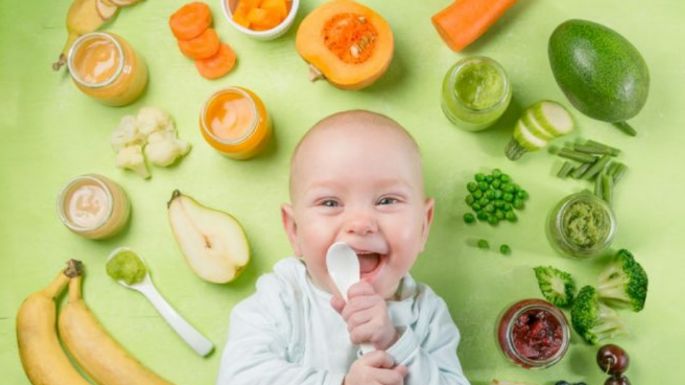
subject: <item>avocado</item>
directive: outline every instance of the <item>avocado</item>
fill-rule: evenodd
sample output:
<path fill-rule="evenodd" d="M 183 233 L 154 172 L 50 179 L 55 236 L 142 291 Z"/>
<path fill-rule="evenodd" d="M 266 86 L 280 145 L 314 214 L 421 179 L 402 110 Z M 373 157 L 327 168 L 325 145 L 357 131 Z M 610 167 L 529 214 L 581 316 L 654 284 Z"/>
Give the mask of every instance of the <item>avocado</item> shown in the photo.
<path fill-rule="evenodd" d="M 573 19 L 564 22 L 555 29 L 549 39 L 548 52 L 551 67 L 556 81 L 574 107 L 591 118 L 612 123 L 620 123 L 635 116 L 643 108 L 648 95 L 650 78 L 647 66 L 638 50 L 625 38 L 610 28 L 590 21 Z"/>

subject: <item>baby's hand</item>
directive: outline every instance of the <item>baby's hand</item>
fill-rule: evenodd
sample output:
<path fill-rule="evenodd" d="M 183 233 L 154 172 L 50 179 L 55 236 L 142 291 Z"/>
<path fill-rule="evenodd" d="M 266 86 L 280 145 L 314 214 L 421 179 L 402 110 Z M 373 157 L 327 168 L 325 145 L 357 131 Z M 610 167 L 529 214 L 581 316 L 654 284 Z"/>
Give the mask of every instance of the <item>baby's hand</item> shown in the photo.
<path fill-rule="evenodd" d="M 343 385 L 403 385 L 405 376 L 407 375 L 407 368 L 401 365 L 395 366 L 392 357 L 384 351 L 378 350 L 364 355 L 353 363 L 350 368 L 344 379 Z"/>
<path fill-rule="evenodd" d="M 351 342 L 357 345 L 364 343 L 371 343 L 375 349 L 383 351 L 395 343 L 399 335 L 390 319 L 385 300 L 376 293 L 372 285 L 365 281 L 361 281 L 351 286 L 348 292 L 348 300 L 346 304 L 343 299 L 336 296 L 331 300 L 331 305 L 340 313 L 347 324 L 347 328 L 350 334 Z"/>

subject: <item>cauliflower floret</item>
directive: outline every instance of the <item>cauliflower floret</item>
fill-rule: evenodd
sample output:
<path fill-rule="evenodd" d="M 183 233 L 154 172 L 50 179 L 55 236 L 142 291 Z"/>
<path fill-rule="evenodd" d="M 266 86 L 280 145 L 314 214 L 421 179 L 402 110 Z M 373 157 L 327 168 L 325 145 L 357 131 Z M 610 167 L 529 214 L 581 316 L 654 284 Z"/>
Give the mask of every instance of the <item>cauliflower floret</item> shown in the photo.
<path fill-rule="evenodd" d="M 156 132 L 157 138 L 150 137 L 150 140 L 144 151 L 147 158 L 150 162 L 158 166 L 165 167 L 171 165 L 177 159 L 187 154 L 190 149 L 190 145 L 186 142 L 176 138 L 174 135 L 163 135 Z"/>
<path fill-rule="evenodd" d="M 148 106 L 140 109 L 137 116 L 137 121 L 139 129 L 143 135 L 147 136 L 156 131 L 161 129 L 165 129 L 171 125 L 173 128 L 173 123 L 168 113 L 160 108 Z"/>
<path fill-rule="evenodd" d="M 118 151 L 122 148 L 127 146 L 139 144 L 143 144 L 145 137 L 139 130 L 137 121 L 135 117 L 131 115 L 126 115 L 121 120 L 119 124 L 112 134 L 110 141 L 114 151 Z"/>
<path fill-rule="evenodd" d="M 141 145 L 132 145 L 121 148 L 118 152 L 116 158 L 116 166 L 125 169 L 132 170 L 141 176 L 146 179 L 150 177 L 143 153 L 143 149 Z"/>

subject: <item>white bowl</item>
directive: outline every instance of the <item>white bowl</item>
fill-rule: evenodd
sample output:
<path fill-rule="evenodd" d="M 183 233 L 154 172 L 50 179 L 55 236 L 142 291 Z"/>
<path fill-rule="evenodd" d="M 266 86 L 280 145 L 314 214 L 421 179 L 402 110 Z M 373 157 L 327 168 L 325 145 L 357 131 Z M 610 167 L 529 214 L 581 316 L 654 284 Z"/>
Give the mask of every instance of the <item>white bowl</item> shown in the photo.
<path fill-rule="evenodd" d="M 249 36 L 259 40 L 272 40 L 284 34 L 290 28 L 294 21 L 296 15 L 299 8 L 300 0 L 291 0 L 291 6 L 288 14 L 284 20 L 275 27 L 269 30 L 259 31 L 252 30 L 237 23 L 233 20 L 232 13 L 233 9 L 237 6 L 238 0 L 220 0 L 225 17 L 232 26 L 239 31 Z"/>

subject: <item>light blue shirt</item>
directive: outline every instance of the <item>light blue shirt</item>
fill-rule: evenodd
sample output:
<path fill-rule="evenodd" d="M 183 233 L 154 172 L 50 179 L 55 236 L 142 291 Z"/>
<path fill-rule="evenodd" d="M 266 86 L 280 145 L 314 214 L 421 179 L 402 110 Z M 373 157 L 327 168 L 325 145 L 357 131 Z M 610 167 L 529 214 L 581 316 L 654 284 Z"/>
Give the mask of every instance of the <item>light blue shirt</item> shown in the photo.
<path fill-rule="evenodd" d="M 350 342 L 345 322 L 329 303 L 332 295 L 314 286 L 302 261 L 290 256 L 274 265 L 274 271 L 259 278 L 256 293 L 235 306 L 231 315 L 228 340 L 222 356 L 217 385 L 341 385 L 350 366 L 357 359 L 359 348 Z M 404 381 L 405 385 L 470 385 L 463 374 L 456 352 L 460 337 L 459 332 L 450 315 L 445 302 L 426 285 L 418 284 L 408 275 L 403 279 L 398 292 L 398 300 L 388 301 L 389 317 L 402 335 L 387 351 L 396 362 L 409 368 Z"/>

